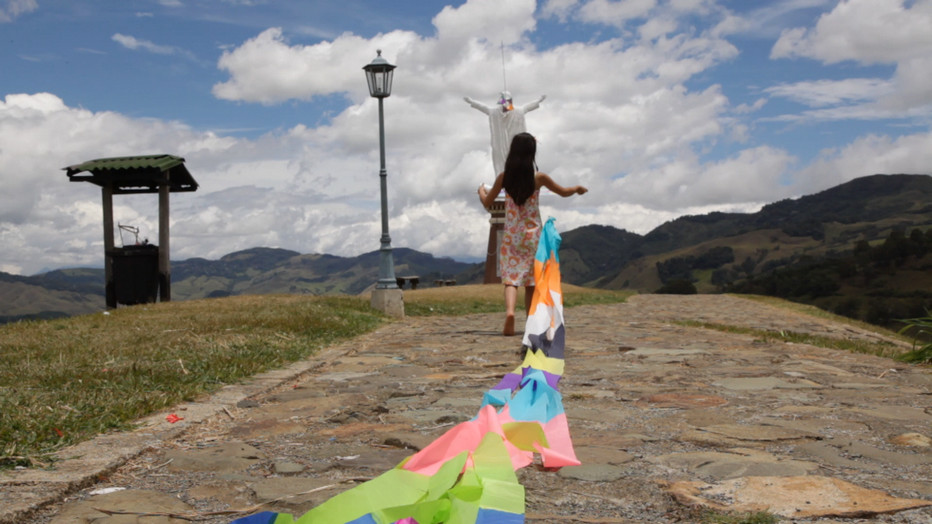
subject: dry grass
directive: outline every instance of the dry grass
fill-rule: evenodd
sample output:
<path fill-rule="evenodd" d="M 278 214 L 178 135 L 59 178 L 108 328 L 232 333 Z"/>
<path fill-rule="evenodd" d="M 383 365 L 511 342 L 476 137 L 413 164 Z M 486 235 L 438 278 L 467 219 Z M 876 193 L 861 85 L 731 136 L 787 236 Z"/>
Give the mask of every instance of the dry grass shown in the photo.
<path fill-rule="evenodd" d="M 504 312 L 503 286 L 499 284 L 484 284 L 446 287 L 423 288 L 416 290 L 405 290 L 404 295 L 406 314 L 413 316 L 438 315 L 454 315 L 474 313 Z M 563 284 L 564 306 L 569 307 L 587 304 L 616 303 L 622 302 L 635 293 L 630 291 L 609 291 Z M 524 289 L 519 287 L 517 303 L 523 305 Z"/>
<path fill-rule="evenodd" d="M 737 296 L 748 299 L 815 317 L 830 320 L 837 323 L 852 326 L 861 329 L 878 333 L 888 337 L 898 339 L 904 342 L 912 342 L 912 339 L 900 334 L 885 329 L 876 325 L 832 313 L 811 305 L 794 302 L 780 298 L 761 295 L 746 295 L 742 294 Z"/>
<path fill-rule="evenodd" d="M 35 463 L 54 450 L 104 431 L 127 428 L 135 419 L 253 375 L 306 357 L 325 345 L 372 329 L 386 320 L 359 298 L 283 296 L 242 296 L 229 298 L 154 304 L 117 309 L 109 312 L 48 321 L 20 322 L 0 327 L 0 466 Z"/>

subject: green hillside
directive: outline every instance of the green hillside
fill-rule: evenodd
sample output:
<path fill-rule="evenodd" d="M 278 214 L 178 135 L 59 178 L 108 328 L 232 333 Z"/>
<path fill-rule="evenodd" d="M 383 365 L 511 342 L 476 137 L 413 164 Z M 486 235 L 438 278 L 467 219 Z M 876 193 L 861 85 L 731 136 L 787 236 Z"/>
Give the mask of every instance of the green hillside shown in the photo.
<path fill-rule="evenodd" d="M 303 255 L 293 251 L 270 248 L 254 248 L 229 254 L 217 260 L 198 258 L 171 262 L 172 300 L 186 300 L 241 295 L 272 294 L 355 295 L 364 292 L 378 280 L 379 252 L 375 251 L 354 257 L 313 254 Z M 36 276 L 24 277 L 0 273 L 0 323 L 23 319 L 52 318 L 89 313 L 105 309 L 103 268 L 59 270 Z M 438 279 L 458 279 L 460 274 L 476 272 L 476 265 L 434 256 L 404 248 L 395 248 L 393 252 L 396 276 L 417 275 L 426 286 Z"/>
<path fill-rule="evenodd" d="M 875 248 L 888 250 L 926 237 L 932 226 L 932 175 L 875 175 L 860 178 L 815 194 L 768 204 L 756 213 L 718 213 L 680 217 L 641 235 L 604 225 L 591 225 L 562 233 L 561 269 L 564 282 L 581 286 L 651 293 L 674 283 L 701 293 L 736 291 L 770 294 L 813 304 L 840 313 L 888 324 L 894 319 L 932 306 L 924 290 L 932 289 L 929 255 L 916 253 L 883 265 L 856 258 Z M 255 294 L 355 295 L 366 292 L 378 280 L 379 252 L 375 251 L 355 257 L 309 254 L 274 248 L 254 248 L 232 253 L 214 261 L 198 258 L 172 262 L 172 299 L 181 300 Z M 0 321 L 65 316 L 103 310 L 103 269 L 70 269 L 27 278 L 0 273 Z M 459 284 L 482 283 L 485 265 L 463 263 L 404 248 L 393 249 L 396 276 L 419 275 L 422 288 L 438 280 L 456 280 Z M 785 289 L 810 289 L 806 293 Z M 812 292 L 820 286 L 828 291 Z"/>
<path fill-rule="evenodd" d="M 818 306 L 837 313 L 895 328 L 898 319 L 919 316 L 932 307 L 932 255 L 922 247 L 932 232 L 932 177 L 925 175 L 876 175 L 855 180 L 814 195 L 773 203 L 752 214 L 724 213 L 682 217 L 660 226 L 643 237 L 605 226 L 589 226 L 565 233 L 562 253 L 569 254 L 568 263 L 561 264 L 564 279 L 570 283 L 651 293 L 674 283 L 688 283 L 700 294 L 728 291 L 773 295 Z M 601 278 L 591 268 L 606 267 Z M 909 254 L 893 257 L 891 252 Z"/>

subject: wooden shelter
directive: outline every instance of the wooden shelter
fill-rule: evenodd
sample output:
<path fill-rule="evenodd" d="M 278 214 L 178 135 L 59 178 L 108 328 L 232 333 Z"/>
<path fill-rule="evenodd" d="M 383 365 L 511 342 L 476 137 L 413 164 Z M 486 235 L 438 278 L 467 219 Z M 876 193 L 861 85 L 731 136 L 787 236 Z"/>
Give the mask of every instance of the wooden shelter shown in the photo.
<path fill-rule="evenodd" d="M 195 191 L 199 186 L 185 166 L 183 158 L 165 154 L 155 155 L 107 158 L 93 160 L 64 168 L 70 182 L 90 182 L 102 188 L 106 286 L 106 300 L 108 309 L 117 307 L 118 297 L 127 296 L 126 291 L 132 286 L 133 272 L 131 267 L 127 266 L 122 261 L 157 257 L 157 280 L 159 299 L 164 302 L 170 301 L 171 293 L 169 234 L 169 193 Z M 159 197 L 159 237 L 157 246 L 145 246 L 147 250 L 135 252 L 114 247 L 113 195 L 157 193 Z M 121 303 L 155 302 L 154 291 L 152 296 L 143 300 L 120 300 Z M 129 255 L 143 255 L 136 258 Z"/>

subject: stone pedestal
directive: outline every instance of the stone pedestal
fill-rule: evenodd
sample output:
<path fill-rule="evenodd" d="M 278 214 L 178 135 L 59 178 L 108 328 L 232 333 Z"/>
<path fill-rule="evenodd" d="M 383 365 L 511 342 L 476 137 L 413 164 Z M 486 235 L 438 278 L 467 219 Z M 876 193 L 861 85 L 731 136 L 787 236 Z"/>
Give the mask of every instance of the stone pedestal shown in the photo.
<path fill-rule="evenodd" d="M 501 278 L 498 261 L 505 220 L 505 202 L 503 197 L 499 197 L 495 201 L 488 209 L 491 215 L 489 220 L 490 226 L 483 284 L 495 283 L 501 283 Z"/>
<path fill-rule="evenodd" d="M 389 289 L 375 288 L 371 294 L 371 307 L 382 312 L 387 315 L 397 318 L 404 318 L 404 307 L 403 294 L 402 290 L 397 288 Z"/>

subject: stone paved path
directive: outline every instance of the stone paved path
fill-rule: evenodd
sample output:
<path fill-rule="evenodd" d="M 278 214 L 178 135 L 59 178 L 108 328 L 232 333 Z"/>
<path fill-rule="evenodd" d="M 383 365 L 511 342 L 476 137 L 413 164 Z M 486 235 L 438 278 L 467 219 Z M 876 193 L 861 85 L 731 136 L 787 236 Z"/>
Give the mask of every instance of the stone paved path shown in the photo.
<path fill-rule="evenodd" d="M 568 308 L 566 372 L 561 387 L 576 451 L 584 465 L 554 472 L 531 466 L 518 472 L 526 489 L 527 522 L 606 522 L 657 523 L 698 521 L 696 507 L 746 511 L 761 503 L 790 522 L 932 523 L 932 371 L 880 358 L 798 344 L 756 341 L 752 336 L 684 326 L 675 321 L 694 320 L 765 329 L 812 333 L 839 338 L 879 338 L 875 334 L 734 297 L 641 295 L 625 304 Z M 173 411 L 185 420 L 169 425 L 163 413 L 145 420 L 135 433 L 105 436 L 67 451 L 56 472 L 24 471 L 0 474 L 0 523 L 182 523 L 198 514 L 198 522 L 226 523 L 237 515 L 208 513 L 254 507 L 299 514 L 357 483 L 382 473 L 459 422 L 475 416 L 484 391 L 517 365 L 520 338 L 498 336 L 500 314 L 451 318 L 409 318 L 325 351 L 313 358 Z M 99 510 L 165 513 L 180 517 L 108 514 Z"/>

